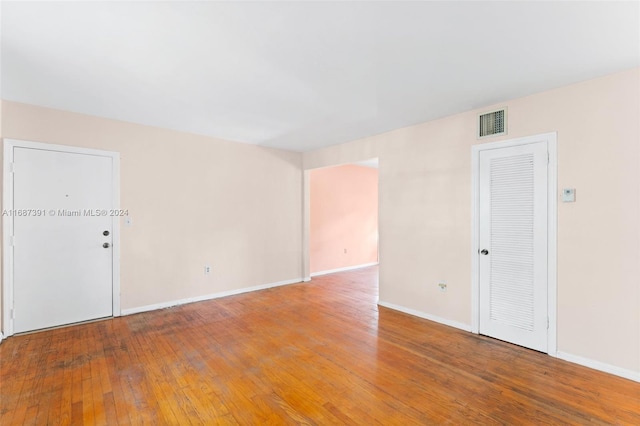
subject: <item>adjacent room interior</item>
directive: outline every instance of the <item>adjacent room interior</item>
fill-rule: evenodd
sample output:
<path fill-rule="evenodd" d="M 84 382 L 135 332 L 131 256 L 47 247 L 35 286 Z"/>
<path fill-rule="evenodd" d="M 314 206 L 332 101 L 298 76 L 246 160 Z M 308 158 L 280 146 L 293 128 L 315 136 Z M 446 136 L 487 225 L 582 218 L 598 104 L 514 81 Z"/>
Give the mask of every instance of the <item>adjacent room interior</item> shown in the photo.
<path fill-rule="evenodd" d="M 640 4 L 636 2 L 62 2 L 0 2 L 0 135 L 2 142 L 3 217 L 0 322 L 0 424 L 471 424 L 640 424 Z"/>
<path fill-rule="evenodd" d="M 378 159 L 371 159 L 362 162 L 318 169 L 310 171 L 310 206 L 309 211 L 310 219 L 310 253 L 310 277 L 370 266 L 378 265 Z"/>

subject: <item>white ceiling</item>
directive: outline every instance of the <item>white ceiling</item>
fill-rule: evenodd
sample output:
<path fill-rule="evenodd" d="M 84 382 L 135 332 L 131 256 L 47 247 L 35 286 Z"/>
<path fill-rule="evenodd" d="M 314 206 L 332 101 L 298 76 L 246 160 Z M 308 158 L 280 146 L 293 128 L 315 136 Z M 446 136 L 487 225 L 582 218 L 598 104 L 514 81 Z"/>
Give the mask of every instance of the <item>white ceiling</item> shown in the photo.
<path fill-rule="evenodd" d="M 2 99 L 16 101 L 296 151 L 308 151 L 619 71 L 640 65 L 639 2 L 361 2 L 2 2 Z"/>

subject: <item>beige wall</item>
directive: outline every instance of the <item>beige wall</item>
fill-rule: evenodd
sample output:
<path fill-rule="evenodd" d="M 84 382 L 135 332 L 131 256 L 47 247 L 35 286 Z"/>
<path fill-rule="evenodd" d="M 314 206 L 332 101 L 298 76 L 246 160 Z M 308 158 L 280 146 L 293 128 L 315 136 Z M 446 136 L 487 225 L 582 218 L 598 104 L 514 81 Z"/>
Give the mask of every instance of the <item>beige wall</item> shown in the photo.
<path fill-rule="evenodd" d="M 126 309 L 301 278 L 302 181 L 301 154 L 224 141 L 211 138 L 5 101 L 2 106 L 3 137 L 115 151 L 121 153 L 121 208 L 128 209 L 133 220 L 133 227 L 126 227 L 121 222 L 121 305 Z M 204 264 L 213 266 L 211 276 L 204 276 Z"/>
<path fill-rule="evenodd" d="M 558 205 L 558 351 L 639 373 L 640 367 L 640 68 L 495 105 L 509 107 L 508 136 L 481 140 L 487 142 L 558 131 L 558 186 L 577 188 L 577 203 Z M 304 169 L 347 163 L 379 157 L 380 213 L 380 300 L 463 324 L 471 325 L 471 146 L 480 142 L 474 136 L 476 115 L 489 107 L 304 154 Z M 439 280 L 447 280 L 449 290 L 442 294 L 436 287 Z"/>

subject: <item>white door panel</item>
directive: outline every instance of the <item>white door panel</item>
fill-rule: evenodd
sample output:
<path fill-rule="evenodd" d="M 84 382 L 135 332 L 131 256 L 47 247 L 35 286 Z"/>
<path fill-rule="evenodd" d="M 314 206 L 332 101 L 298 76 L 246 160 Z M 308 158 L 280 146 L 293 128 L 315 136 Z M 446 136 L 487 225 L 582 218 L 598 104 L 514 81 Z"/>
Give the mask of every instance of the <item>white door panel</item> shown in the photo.
<path fill-rule="evenodd" d="M 546 352 L 548 319 L 547 296 L 547 238 L 548 196 L 547 192 L 548 166 L 548 149 L 546 141 L 518 146 L 480 151 L 479 185 L 480 237 L 479 269 L 480 313 L 479 331 L 483 334 L 541 351 Z"/>
<path fill-rule="evenodd" d="M 112 304 L 112 247 L 104 248 L 103 243 L 112 244 L 112 218 L 108 215 L 98 217 L 97 212 L 112 209 L 112 158 L 94 155 L 14 147 L 14 209 L 18 211 L 31 209 L 45 211 L 44 215 L 15 216 L 13 220 L 14 240 L 13 254 L 14 278 L 13 282 L 14 332 L 22 332 L 109 316 L 113 315 Z M 102 234 L 108 230 L 108 237 Z"/>

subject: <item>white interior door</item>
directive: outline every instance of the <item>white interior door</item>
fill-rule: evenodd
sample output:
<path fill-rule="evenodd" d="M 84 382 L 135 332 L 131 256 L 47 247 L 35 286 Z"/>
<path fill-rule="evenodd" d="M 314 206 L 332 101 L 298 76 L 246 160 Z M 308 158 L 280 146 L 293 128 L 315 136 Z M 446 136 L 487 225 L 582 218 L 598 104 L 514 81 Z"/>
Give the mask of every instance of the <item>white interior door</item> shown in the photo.
<path fill-rule="evenodd" d="M 13 303 L 13 332 L 23 332 L 109 316 L 113 315 L 113 285 L 112 218 L 109 211 L 113 208 L 113 178 L 112 157 L 20 147 L 13 147 L 13 158 Z"/>
<path fill-rule="evenodd" d="M 479 333 L 544 352 L 547 352 L 548 314 L 547 297 L 548 221 L 548 142 L 538 142 L 524 145 L 484 150 L 479 153 L 479 289 L 480 310 Z"/>

